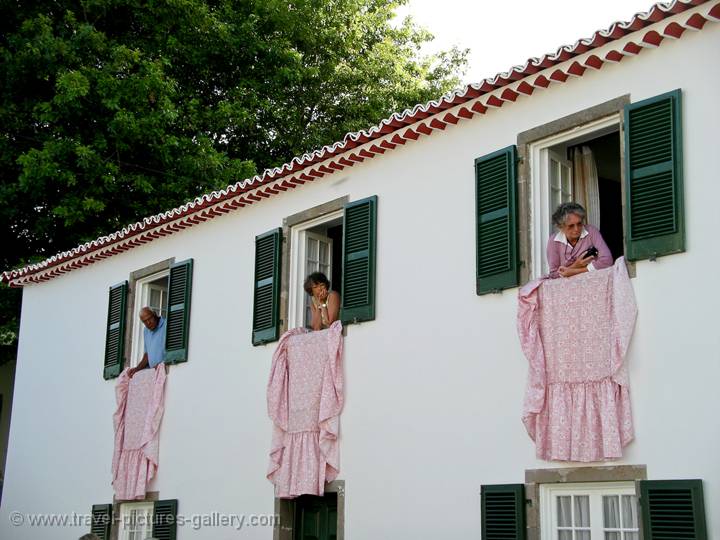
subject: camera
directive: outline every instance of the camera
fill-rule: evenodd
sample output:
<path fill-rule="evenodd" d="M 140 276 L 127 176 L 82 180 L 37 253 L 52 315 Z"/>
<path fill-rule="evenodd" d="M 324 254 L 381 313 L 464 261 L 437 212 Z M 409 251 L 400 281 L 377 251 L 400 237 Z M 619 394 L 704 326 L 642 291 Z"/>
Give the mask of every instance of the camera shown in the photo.
<path fill-rule="evenodd" d="M 598 249 L 594 246 L 592 246 L 583 254 L 582 258 L 593 257 L 597 257 L 598 253 Z"/>

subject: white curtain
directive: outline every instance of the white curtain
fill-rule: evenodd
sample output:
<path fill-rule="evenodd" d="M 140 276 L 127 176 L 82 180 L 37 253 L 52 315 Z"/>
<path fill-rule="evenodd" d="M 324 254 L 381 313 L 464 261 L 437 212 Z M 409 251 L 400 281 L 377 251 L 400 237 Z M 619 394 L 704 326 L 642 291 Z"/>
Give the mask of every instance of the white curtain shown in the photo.
<path fill-rule="evenodd" d="M 587 146 L 571 148 L 571 157 L 573 169 L 573 189 L 575 201 L 583 205 L 587 212 L 587 222 L 599 229 L 600 225 L 600 209 L 598 175 L 596 163 L 591 149 Z"/>

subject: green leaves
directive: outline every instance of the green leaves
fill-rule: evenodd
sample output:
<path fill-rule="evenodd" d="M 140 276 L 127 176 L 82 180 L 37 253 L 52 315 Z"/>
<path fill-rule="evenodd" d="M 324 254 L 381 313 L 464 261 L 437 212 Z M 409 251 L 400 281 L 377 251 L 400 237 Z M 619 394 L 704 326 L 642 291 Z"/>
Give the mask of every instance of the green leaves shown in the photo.
<path fill-rule="evenodd" d="M 167 0 L 149 3 L 136 0 L 41 0 L 0 5 L 0 198 L 0 222 L 3 269 L 22 264 L 35 256 L 47 256 L 110 232 L 150 214 L 172 208 L 204 192 L 219 189 L 340 138 L 346 133 L 369 127 L 391 113 L 440 96 L 458 83 L 457 75 L 465 64 L 465 52 L 454 50 L 432 57 L 421 57 L 420 48 L 432 37 L 409 20 L 398 27 L 391 25 L 399 0 Z"/>

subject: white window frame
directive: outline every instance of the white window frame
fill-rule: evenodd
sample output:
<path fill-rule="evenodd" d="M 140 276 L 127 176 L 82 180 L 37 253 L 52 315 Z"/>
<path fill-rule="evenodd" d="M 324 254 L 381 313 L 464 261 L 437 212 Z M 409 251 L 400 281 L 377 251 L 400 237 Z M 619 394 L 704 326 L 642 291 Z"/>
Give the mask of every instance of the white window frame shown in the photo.
<path fill-rule="evenodd" d="M 143 511 L 146 517 L 142 532 L 146 535 L 132 540 L 144 540 L 148 538 L 152 538 L 152 526 L 154 510 L 154 504 L 151 500 L 150 502 L 124 503 L 120 504 L 120 516 L 118 536 L 118 540 L 130 540 L 130 535 L 131 531 L 127 529 L 131 523 L 131 512 Z"/>
<path fill-rule="evenodd" d="M 557 540 L 557 511 L 554 503 L 557 496 L 584 495 L 590 495 L 591 540 L 605 540 L 602 507 L 602 496 L 607 495 L 637 495 L 635 489 L 635 483 L 631 481 L 622 482 L 599 482 L 540 484 L 539 496 L 541 540 Z M 638 524 L 639 526 L 640 513 L 638 508 Z M 592 512 L 598 509 L 599 504 L 599 512 Z M 632 531 L 637 532 L 639 528 Z"/>
<path fill-rule="evenodd" d="M 531 240 L 532 258 L 531 279 L 536 279 L 547 273 L 546 244 L 549 235 L 548 228 L 551 224 L 551 216 L 554 209 L 550 209 L 549 204 L 550 199 L 549 176 L 549 158 L 550 148 L 560 144 L 581 139 L 590 140 L 619 130 L 621 119 L 620 113 L 614 113 L 608 116 L 528 144 L 531 200 Z"/>
<path fill-rule="evenodd" d="M 143 356 L 144 346 L 143 331 L 145 327 L 139 320 L 139 310 L 148 304 L 150 287 L 148 285 L 152 282 L 165 277 L 169 277 L 170 271 L 171 270 L 167 269 L 139 279 L 135 282 L 135 293 L 134 303 L 136 313 L 131 314 L 133 318 L 132 325 L 132 334 L 131 355 L 129 361 L 130 367 L 134 367 L 138 365 Z"/>
<path fill-rule="evenodd" d="M 305 309 L 305 298 L 306 294 L 303 288 L 304 281 L 306 277 L 306 239 L 308 230 L 323 224 L 343 217 L 345 210 L 341 209 L 290 227 L 290 261 L 288 305 L 288 324 L 287 328 L 291 329 L 304 325 Z"/>

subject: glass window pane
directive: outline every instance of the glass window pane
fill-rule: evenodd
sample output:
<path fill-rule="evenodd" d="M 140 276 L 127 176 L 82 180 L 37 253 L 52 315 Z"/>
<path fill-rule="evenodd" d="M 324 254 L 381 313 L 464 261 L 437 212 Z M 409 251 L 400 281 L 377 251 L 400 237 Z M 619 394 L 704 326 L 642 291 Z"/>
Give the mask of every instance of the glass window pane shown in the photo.
<path fill-rule="evenodd" d="M 621 533 L 619 532 L 605 532 L 605 540 L 622 540 L 621 537 Z"/>
<path fill-rule="evenodd" d="M 319 260 L 321 264 L 322 265 L 326 265 L 329 261 L 328 250 L 329 252 L 329 245 L 324 242 L 323 242 L 319 244 Z"/>
<path fill-rule="evenodd" d="M 554 212 L 555 210 L 559 205 L 562 202 L 561 197 L 561 193 L 560 191 L 556 189 L 552 189 L 551 192 L 550 196 L 550 200 L 551 212 Z"/>
<path fill-rule="evenodd" d="M 149 302 L 151 307 L 157 310 L 161 305 L 161 291 L 154 288 L 150 290 L 150 298 Z"/>
<path fill-rule="evenodd" d="M 568 527 L 572 525 L 571 516 L 571 496 L 558 496 L 557 499 L 557 510 L 558 514 L 557 517 L 558 527 Z"/>
<path fill-rule="evenodd" d="M 622 528 L 638 528 L 638 521 L 636 499 L 635 495 L 622 495 Z"/>
<path fill-rule="evenodd" d="M 603 496 L 603 510 L 604 528 L 621 528 L 619 510 L 619 496 L 613 495 L 611 496 Z"/>
<path fill-rule="evenodd" d="M 589 530 L 584 530 L 580 531 L 576 531 L 576 540 L 591 540 L 591 531 Z"/>
<path fill-rule="evenodd" d="M 312 260 L 317 261 L 318 259 L 318 242 L 315 238 L 308 237 L 307 244 L 307 254 L 308 260 Z"/>
<path fill-rule="evenodd" d="M 556 160 L 551 158 L 550 161 L 550 186 L 553 188 L 558 189 L 561 187 L 559 173 L 558 168 L 559 170 L 560 164 Z"/>
<path fill-rule="evenodd" d="M 624 534 L 625 540 L 639 540 L 639 532 L 625 532 Z"/>
<path fill-rule="evenodd" d="M 590 511 L 589 496 L 585 495 L 583 496 L 574 496 L 574 525 L 577 527 L 590 527 Z"/>
<path fill-rule="evenodd" d="M 572 534 L 572 530 L 559 530 L 558 533 L 558 540 L 573 540 Z"/>
<path fill-rule="evenodd" d="M 569 200 L 572 192 L 570 171 L 568 167 L 563 165 L 561 170 L 562 186 L 562 190 L 566 196 L 565 199 Z"/>

